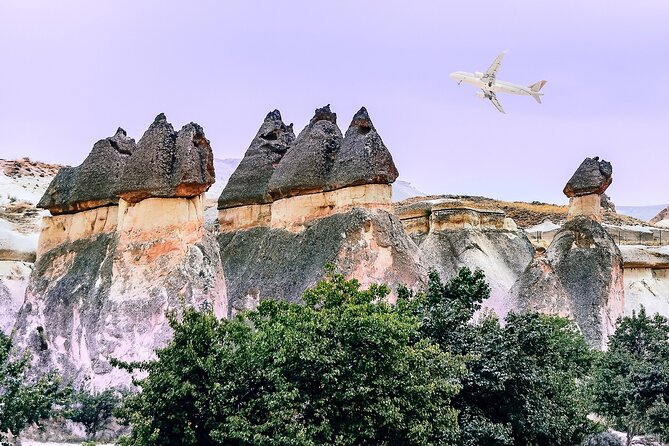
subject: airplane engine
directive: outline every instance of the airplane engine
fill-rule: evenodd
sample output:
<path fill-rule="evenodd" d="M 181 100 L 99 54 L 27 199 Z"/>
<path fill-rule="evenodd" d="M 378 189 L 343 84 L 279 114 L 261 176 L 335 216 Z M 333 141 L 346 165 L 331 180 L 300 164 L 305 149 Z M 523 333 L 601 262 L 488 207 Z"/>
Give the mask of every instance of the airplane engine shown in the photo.
<path fill-rule="evenodd" d="M 477 78 L 481 78 L 483 77 L 483 73 L 478 71 L 477 71 L 474 73 Z"/>
<path fill-rule="evenodd" d="M 479 98 L 483 99 L 489 97 L 482 91 L 478 91 L 477 93 L 476 91 L 476 96 Z"/>

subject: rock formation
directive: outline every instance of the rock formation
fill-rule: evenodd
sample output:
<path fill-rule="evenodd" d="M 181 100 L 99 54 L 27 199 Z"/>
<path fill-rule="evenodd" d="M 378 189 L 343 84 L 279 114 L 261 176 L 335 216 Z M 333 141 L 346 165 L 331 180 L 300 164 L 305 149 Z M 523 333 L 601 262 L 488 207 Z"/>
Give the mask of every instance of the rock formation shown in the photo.
<path fill-rule="evenodd" d="M 654 217 L 650 220 L 649 221 L 650 224 L 660 227 L 669 227 L 669 206 L 661 211 Z"/>
<path fill-rule="evenodd" d="M 534 249 L 525 232 L 518 229 L 512 219 L 506 218 L 503 211 L 479 209 L 461 206 L 456 200 L 449 199 L 415 201 L 396 205 L 395 212 L 401 220 L 405 230 L 420 248 L 425 266 L 436 269 L 443 278 L 453 277 L 461 267 L 466 266 L 473 270 L 478 268 L 483 270 L 491 287 L 491 297 L 483 304 L 503 317 L 513 308 L 508 297 L 511 288 L 533 257 Z"/>
<path fill-rule="evenodd" d="M 568 214 L 568 220 L 580 215 L 586 216 L 600 223 L 602 218 L 601 205 L 602 200 L 601 196 L 612 182 L 612 167 L 610 163 L 596 157 L 585 159 L 567 183 L 563 191 L 566 196 L 570 198 L 570 204 Z"/>
<path fill-rule="evenodd" d="M 203 131 L 197 124 L 188 124 L 177 134 L 160 114 L 135 148 L 123 131 L 116 134 L 130 150 L 116 149 L 113 138 L 97 143 L 88 159 L 78 168 L 64 169 L 56 176 L 40 204 L 57 213 L 44 219 L 37 260 L 16 325 L 19 342 L 33 347 L 36 360 L 77 380 L 91 377 L 93 386 L 99 388 L 129 384 L 129 376 L 109 364 L 110 357 L 126 360 L 145 360 L 153 356 L 155 348 L 166 343 L 170 335 L 165 311 L 188 305 L 211 305 L 219 315 L 227 314 L 225 286 L 218 249 L 214 236 L 204 231 L 204 192 L 213 180 L 213 156 Z M 71 192 L 86 190 L 86 182 L 100 185 L 84 195 Z M 94 160 L 107 169 L 88 167 L 89 160 Z M 80 203 L 96 203 L 97 207 L 84 206 Z M 70 214 L 57 214 L 62 210 Z"/>
<path fill-rule="evenodd" d="M 273 200 L 268 189 L 269 182 L 277 166 L 295 139 L 292 124 L 288 127 L 283 123 L 279 110 L 274 110 L 268 114 L 238 167 L 233 173 L 218 199 L 219 219 L 222 228 L 238 229 L 257 226 L 269 226 L 271 217 L 271 204 Z"/>
<path fill-rule="evenodd" d="M 298 301 L 303 291 L 323 277 L 325 263 L 333 263 L 349 277 L 357 278 L 364 285 L 382 281 L 394 285 L 403 283 L 413 287 L 422 283 L 426 275 L 417 247 L 404 233 L 401 222 L 392 214 L 391 185 L 398 175 L 390 153 L 383 143 L 364 108 L 356 113 L 344 137 L 336 124 L 336 115 L 327 106 L 317 110 L 304 130 L 293 140 L 292 129 L 285 127 L 277 111 L 268 115 L 237 170 L 224 190 L 219 201 L 219 241 L 230 301 L 230 313 L 255 305 L 259 300 L 270 298 Z M 268 145 L 265 136 L 270 134 L 272 143 Z"/>
<path fill-rule="evenodd" d="M 292 130 L 285 127 L 277 110 L 269 114 L 237 170 L 219 198 L 219 220 L 221 232 L 263 226 L 301 231 L 308 222 L 340 212 L 347 212 L 354 207 L 391 210 L 392 196 L 391 183 L 399 176 L 392 157 L 374 127 L 364 106 L 355 116 L 344 138 L 336 123 L 336 114 L 327 106 L 319 109 L 304 130 L 293 141 Z M 254 171 L 261 173 L 251 182 L 247 181 Z M 265 134 L 275 139 L 273 144 L 267 145 Z"/>
<path fill-rule="evenodd" d="M 620 249 L 623 256 L 624 268 L 625 302 L 625 314 L 629 315 L 634 311 L 638 312 L 642 304 L 649 314 L 658 313 L 669 318 L 669 248 L 665 246 L 622 245 Z"/>
<path fill-rule="evenodd" d="M 579 216 L 566 223 L 556 235 L 545 254 L 534 259 L 513 287 L 512 293 L 521 309 L 527 309 L 573 317 L 588 341 L 594 346 L 604 349 L 608 338 L 615 330 L 616 319 L 624 314 L 624 293 L 622 256 L 616 244 L 600 224 L 585 216 Z"/>
<path fill-rule="evenodd" d="M 215 180 L 213 164 L 213 153 L 201 127 L 194 123 L 187 124 L 177 133 L 166 119 L 165 115 L 160 113 L 137 144 L 137 149 L 123 171 L 116 193 L 127 202 L 135 203 L 147 198 L 156 197 L 194 197 L 204 193 Z"/>
<path fill-rule="evenodd" d="M 586 158 L 563 190 L 570 198 L 569 220 L 555 235 L 546 251 L 536 256 L 512 288 L 511 294 L 520 310 L 527 309 L 573 317 L 590 344 L 599 348 L 605 348 L 608 337 L 614 332 L 616 319 L 624 314 L 625 307 L 622 256 L 615 242 L 599 222 L 601 215 L 600 196 L 612 181 L 611 176 L 612 169 L 610 164 L 597 158 Z"/>
<path fill-rule="evenodd" d="M 119 128 L 114 136 L 98 141 L 93 147 L 92 151 L 82 164 L 77 167 L 64 167 L 58 173 L 37 206 L 49 210 L 52 215 L 73 213 L 119 203 L 116 193 L 120 178 L 127 161 L 136 148 L 134 140 L 128 137 L 123 129 Z"/>

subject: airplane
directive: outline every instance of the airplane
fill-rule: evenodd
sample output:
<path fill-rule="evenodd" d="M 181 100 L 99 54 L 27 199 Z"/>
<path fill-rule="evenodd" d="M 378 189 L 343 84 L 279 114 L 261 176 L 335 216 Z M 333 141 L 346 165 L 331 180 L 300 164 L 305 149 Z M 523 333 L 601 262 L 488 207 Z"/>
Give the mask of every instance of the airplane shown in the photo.
<path fill-rule="evenodd" d="M 531 95 L 538 103 L 542 103 L 540 97 L 544 94 L 539 92 L 547 81 L 541 80 L 529 86 L 524 86 L 497 80 L 496 75 L 506 51 L 499 54 L 485 73 L 479 72 L 472 73 L 460 71 L 451 73 L 450 77 L 458 82 L 458 86 L 463 82 L 481 88 L 476 94 L 479 98 L 488 98 L 501 114 L 505 112 L 497 98 L 496 93 L 500 92 L 521 95 Z"/>

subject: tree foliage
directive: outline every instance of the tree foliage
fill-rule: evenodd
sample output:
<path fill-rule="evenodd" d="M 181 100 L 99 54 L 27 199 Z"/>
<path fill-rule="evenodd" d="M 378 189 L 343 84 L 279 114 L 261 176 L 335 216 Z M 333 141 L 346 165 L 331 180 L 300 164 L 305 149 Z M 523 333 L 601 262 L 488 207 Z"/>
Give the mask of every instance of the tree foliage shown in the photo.
<path fill-rule="evenodd" d="M 61 386 L 61 382 L 56 375 L 49 373 L 38 379 L 29 379 L 28 374 L 30 358 L 28 354 L 19 355 L 13 351 L 11 338 L 0 332 L 0 444 L 11 444 L 26 426 L 50 417 L 55 404 L 62 403 L 67 397 L 68 389 Z"/>
<path fill-rule="evenodd" d="M 113 415 L 113 411 L 117 408 L 120 403 L 121 399 L 117 391 L 109 389 L 100 392 L 90 391 L 85 385 L 78 391 L 73 393 L 69 406 L 64 412 L 64 417 L 72 421 L 83 425 L 89 439 L 95 439 L 97 433 L 109 423 Z"/>
<path fill-rule="evenodd" d="M 457 429 L 457 414 L 449 401 L 458 392 L 464 371 L 463 362 L 420 335 L 420 322 L 407 306 L 395 306 L 383 303 L 389 291 L 386 286 L 373 286 L 363 291 L 356 280 L 345 280 L 342 275 L 330 273 L 326 279 L 304 294 L 305 305 L 265 300 L 257 309 L 230 320 L 218 321 L 211 312 L 187 309 L 181 318 L 169 317 L 175 336 L 168 346 L 158 352 L 156 361 L 137 365 L 149 374 L 140 381 L 141 393 L 127 399 L 118 414 L 133 426 L 132 435 L 124 440 L 124 444 L 141 445 L 157 444 L 240 445 L 434 445 L 453 444 Z"/>
<path fill-rule="evenodd" d="M 611 422 L 614 427 L 627 432 L 629 441 L 634 435 L 645 434 L 654 434 L 669 440 L 669 324 L 666 318 L 660 315 L 648 316 L 643 306 L 639 312 L 620 319 L 614 335 L 609 339 L 608 350 L 599 357 L 593 375 L 594 411 Z"/>
<path fill-rule="evenodd" d="M 468 358 L 468 372 L 463 381 L 462 391 L 454 398 L 453 405 L 459 410 L 460 436 L 458 441 L 459 445 L 577 445 L 591 428 L 587 420 L 588 404 L 585 384 L 592 361 L 592 352 L 573 322 L 563 318 L 541 315 L 534 313 L 510 314 L 502 326 L 496 317 L 483 315 L 475 322 L 473 316 L 481 307 L 481 302 L 489 296 L 489 290 L 482 272 L 462 268 L 454 278 L 444 285 L 435 271 L 430 272 L 426 292 L 415 296 L 405 290 L 402 296 L 420 317 L 424 334 L 437 341 L 443 350 Z"/>

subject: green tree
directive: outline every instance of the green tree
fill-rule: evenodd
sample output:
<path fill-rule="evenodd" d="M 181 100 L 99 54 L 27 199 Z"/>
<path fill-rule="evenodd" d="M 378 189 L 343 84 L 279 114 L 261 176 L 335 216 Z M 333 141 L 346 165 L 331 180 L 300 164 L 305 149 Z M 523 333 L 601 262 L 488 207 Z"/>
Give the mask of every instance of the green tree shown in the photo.
<path fill-rule="evenodd" d="M 460 436 L 458 443 L 465 446 L 496 445 L 577 445 L 592 428 L 587 420 L 588 406 L 586 383 L 592 360 L 592 352 L 573 322 L 563 318 L 535 314 L 510 314 L 502 326 L 495 316 L 479 315 L 477 322 L 472 318 L 490 294 L 482 271 L 471 272 L 468 268 L 462 268 L 456 276 L 444 285 L 436 272 L 430 271 L 428 285 L 424 293 L 416 295 L 404 290 L 400 305 L 412 307 L 421 320 L 423 333 L 438 342 L 442 349 L 458 356 L 466 356 L 468 372 L 463 381 L 463 389 L 453 400 L 453 405 L 459 410 Z"/>
<path fill-rule="evenodd" d="M 54 405 L 65 401 L 67 394 L 67 388 L 62 387 L 60 379 L 54 374 L 48 374 L 38 379 L 29 379 L 28 374 L 30 358 L 28 354 L 18 355 L 13 351 L 11 338 L 0 332 L 0 444 L 12 444 L 24 428 L 43 419 L 49 418 L 52 414 Z"/>
<path fill-rule="evenodd" d="M 157 352 L 158 360 L 141 364 L 124 364 L 128 368 L 139 367 L 149 374 L 137 383 L 143 391 L 125 400 L 119 415 L 133 426 L 132 434 L 123 441 L 128 445 L 168 445 L 172 444 L 225 445 L 452 445 L 457 432 L 457 414 L 449 401 L 458 391 L 464 368 L 462 360 L 442 351 L 419 334 L 420 323 L 408 306 L 394 306 L 383 303 L 389 291 L 386 286 L 373 286 L 363 291 L 356 280 L 345 280 L 341 274 L 331 274 L 303 295 L 305 305 L 274 301 L 263 301 L 256 311 L 245 313 L 232 320 L 217 320 L 211 312 L 187 309 L 181 318 L 169 317 L 175 336 L 167 347 Z"/>
<path fill-rule="evenodd" d="M 594 411 L 608 421 L 617 429 L 627 432 L 629 445 L 633 436 L 641 434 L 656 434 L 666 441 L 669 437 L 669 324 L 666 318 L 657 314 L 650 318 L 642 306 L 637 314 L 619 319 L 616 331 L 609 339 L 608 350 L 600 355 L 594 370 L 593 377 Z"/>
<path fill-rule="evenodd" d="M 109 389 L 99 392 L 91 391 L 84 385 L 81 390 L 73 393 L 69 406 L 64 412 L 64 418 L 83 425 L 89 440 L 94 440 L 98 431 L 106 427 L 110 421 L 114 411 L 120 403 L 121 399 L 117 391 Z"/>

